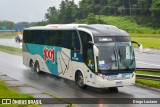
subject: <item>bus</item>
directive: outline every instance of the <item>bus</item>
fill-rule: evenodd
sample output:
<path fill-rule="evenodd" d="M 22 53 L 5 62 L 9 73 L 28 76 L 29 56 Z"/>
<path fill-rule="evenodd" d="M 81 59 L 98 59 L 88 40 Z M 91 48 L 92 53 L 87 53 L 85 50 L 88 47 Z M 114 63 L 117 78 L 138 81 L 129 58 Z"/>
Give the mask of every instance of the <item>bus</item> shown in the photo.
<path fill-rule="evenodd" d="M 38 73 L 43 72 L 41 71 L 48 73 L 64 78 L 74 81 L 79 87 L 84 89 L 88 86 L 99 88 L 109 88 L 116 89 L 123 86 L 135 84 L 136 71 L 135 52 L 134 54 L 133 43 L 139 44 L 138 45 L 141 53 L 142 48 L 142 44 L 132 41 L 128 33 L 122 30 L 115 26 L 110 25 L 96 24 L 86 25 L 88 24 L 51 24 L 46 26 L 42 26 L 32 27 L 24 29 L 23 36 L 23 44 L 22 48 L 23 54 L 23 64 L 29 67 Z"/>

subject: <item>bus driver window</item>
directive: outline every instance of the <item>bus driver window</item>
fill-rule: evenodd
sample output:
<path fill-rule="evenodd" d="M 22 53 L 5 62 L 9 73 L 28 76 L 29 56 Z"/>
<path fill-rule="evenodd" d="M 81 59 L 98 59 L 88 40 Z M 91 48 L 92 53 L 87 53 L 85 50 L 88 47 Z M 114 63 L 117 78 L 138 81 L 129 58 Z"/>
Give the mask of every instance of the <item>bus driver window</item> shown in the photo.
<path fill-rule="evenodd" d="M 94 58 L 93 47 L 91 46 L 89 46 L 87 52 L 87 56 L 88 66 L 93 72 L 95 67 L 94 64 L 95 66 L 94 62 Z"/>

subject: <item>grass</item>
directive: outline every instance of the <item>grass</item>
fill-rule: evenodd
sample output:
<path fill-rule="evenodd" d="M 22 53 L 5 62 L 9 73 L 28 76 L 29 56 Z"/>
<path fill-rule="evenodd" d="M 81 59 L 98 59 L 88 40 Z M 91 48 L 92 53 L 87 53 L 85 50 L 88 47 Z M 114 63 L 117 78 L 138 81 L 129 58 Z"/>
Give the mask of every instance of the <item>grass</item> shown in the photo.
<path fill-rule="evenodd" d="M 43 92 L 43 94 L 47 94 L 48 95 L 61 101 L 67 104 L 69 105 L 66 107 L 75 107 L 75 105 L 65 100 L 64 99 L 54 95 L 47 92 Z"/>
<path fill-rule="evenodd" d="M 152 71 L 138 71 L 137 69 L 136 73 L 139 74 L 154 75 L 159 76 L 160 76 L 160 72 Z"/>
<path fill-rule="evenodd" d="M 26 94 L 18 94 L 18 90 L 14 89 L 10 89 L 6 86 L 2 80 L 0 80 L 0 91 L 1 95 L 0 93 L 0 98 L 15 98 L 16 95 L 16 98 L 33 98 L 33 97 Z"/>
<path fill-rule="evenodd" d="M 150 87 L 154 87 L 160 89 L 160 82 L 158 81 L 153 80 L 141 79 L 137 78 L 136 80 L 136 84 L 137 83 L 143 84 Z"/>
<path fill-rule="evenodd" d="M 102 15 L 100 16 L 101 24 L 105 24 L 117 26 L 117 27 L 126 31 L 130 33 L 146 34 L 160 34 L 160 29 L 155 29 L 148 27 L 139 25 L 133 17 L 127 16 L 108 16 Z M 88 23 L 87 19 L 83 19 L 82 20 L 78 20 L 74 23 Z M 99 23 L 99 15 L 96 15 L 96 22 Z"/>
<path fill-rule="evenodd" d="M 142 84 L 148 86 L 158 88 L 160 89 L 160 82 L 155 80 L 144 79 L 140 78 L 136 78 L 136 83 Z M 139 74 L 153 75 L 160 76 L 160 72 L 152 71 L 141 71 L 137 70 L 136 73 Z"/>
<path fill-rule="evenodd" d="M 140 38 L 160 38 L 160 34 L 146 34 L 134 33 L 129 33 L 131 37 Z"/>
<path fill-rule="evenodd" d="M 101 17 L 102 23 L 107 24 L 114 25 L 128 32 L 133 33 L 143 33 L 141 34 L 145 33 L 149 34 L 147 33 L 154 34 L 160 34 L 160 29 L 157 29 L 157 30 L 147 27 L 139 25 L 133 17 L 127 16 L 124 17 L 120 16 L 117 17 L 113 16 L 106 16 L 102 15 Z M 97 15 L 97 19 L 99 18 Z"/>
<path fill-rule="evenodd" d="M 5 52 L 10 54 L 19 55 L 19 57 L 22 53 L 22 49 L 17 48 L 8 46 L 0 45 L 0 51 Z"/>
<path fill-rule="evenodd" d="M 6 86 L 3 81 L 0 80 L 0 98 L 26 98 L 33 99 L 33 97 L 27 94 L 19 94 L 17 89 L 12 89 Z M 17 105 L 19 104 L 15 105 L 4 105 L 0 104 L 0 107 L 39 107 L 39 105 Z"/>
<path fill-rule="evenodd" d="M 0 38 L 15 38 L 16 37 L 16 33 L 14 32 L 0 32 Z"/>
<path fill-rule="evenodd" d="M 138 38 L 132 37 L 131 39 L 134 41 L 141 43 L 143 46 L 143 48 L 147 48 L 160 49 L 160 39 L 150 38 Z"/>

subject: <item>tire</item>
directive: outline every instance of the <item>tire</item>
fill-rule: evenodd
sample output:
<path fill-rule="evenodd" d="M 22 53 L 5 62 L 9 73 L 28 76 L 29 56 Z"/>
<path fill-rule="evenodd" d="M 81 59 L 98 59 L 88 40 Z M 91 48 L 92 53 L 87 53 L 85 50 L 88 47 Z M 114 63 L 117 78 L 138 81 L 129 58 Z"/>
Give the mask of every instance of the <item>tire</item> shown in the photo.
<path fill-rule="evenodd" d="M 35 70 L 39 75 L 41 73 L 39 63 L 40 62 L 36 61 L 35 66 Z"/>
<path fill-rule="evenodd" d="M 35 71 L 34 63 L 31 59 L 30 63 L 31 71 Z"/>
<path fill-rule="evenodd" d="M 79 88 L 83 89 L 87 88 L 87 85 L 84 84 L 84 80 L 83 76 L 81 72 L 78 72 L 77 76 L 76 74 L 76 83 L 79 87 Z"/>
<path fill-rule="evenodd" d="M 118 87 L 109 87 L 109 91 L 112 92 L 117 93 L 118 91 Z"/>

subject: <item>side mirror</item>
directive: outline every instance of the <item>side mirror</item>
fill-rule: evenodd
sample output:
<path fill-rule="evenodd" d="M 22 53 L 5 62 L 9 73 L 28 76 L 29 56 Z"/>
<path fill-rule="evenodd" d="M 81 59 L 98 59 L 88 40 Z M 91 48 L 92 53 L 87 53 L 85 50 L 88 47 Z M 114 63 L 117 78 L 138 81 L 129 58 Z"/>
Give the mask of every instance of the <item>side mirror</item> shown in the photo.
<path fill-rule="evenodd" d="M 130 42 L 137 44 L 139 48 L 139 53 L 142 53 L 143 51 L 143 45 L 140 43 L 133 41 Z"/>
<path fill-rule="evenodd" d="M 98 58 L 99 54 L 99 48 L 98 50 L 97 46 L 93 45 L 93 48 L 95 56 L 97 56 Z"/>
<path fill-rule="evenodd" d="M 88 44 L 93 46 L 93 48 L 95 56 L 99 56 L 99 50 L 95 44 L 91 41 L 89 41 Z"/>
<path fill-rule="evenodd" d="M 143 45 L 141 43 L 139 46 L 139 53 L 142 53 L 143 51 Z"/>
<path fill-rule="evenodd" d="M 89 45 L 93 45 L 95 44 L 91 41 L 89 41 L 88 43 Z"/>

